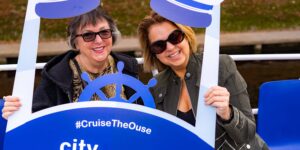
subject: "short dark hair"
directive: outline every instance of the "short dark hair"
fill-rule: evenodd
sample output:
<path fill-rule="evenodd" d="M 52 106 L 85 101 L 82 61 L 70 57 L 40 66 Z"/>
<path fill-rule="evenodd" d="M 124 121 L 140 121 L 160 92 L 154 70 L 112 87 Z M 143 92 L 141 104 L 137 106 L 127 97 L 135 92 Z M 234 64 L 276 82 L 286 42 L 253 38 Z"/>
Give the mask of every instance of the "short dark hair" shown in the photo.
<path fill-rule="evenodd" d="M 102 9 L 99 7 L 89 12 L 79 16 L 72 18 L 68 25 L 67 31 L 68 33 L 68 42 L 70 46 L 74 49 L 76 49 L 75 41 L 78 29 L 81 28 L 85 27 L 85 26 L 90 24 L 95 25 L 99 22 L 97 21 L 103 21 L 103 19 L 107 21 L 111 30 L 112 30 L 113 33 L 112 36 L 113 45 L 117 41 L 117 37 L 120 36 L 119 30 L 117 28 L 116 24 L 112 18 Z"/>

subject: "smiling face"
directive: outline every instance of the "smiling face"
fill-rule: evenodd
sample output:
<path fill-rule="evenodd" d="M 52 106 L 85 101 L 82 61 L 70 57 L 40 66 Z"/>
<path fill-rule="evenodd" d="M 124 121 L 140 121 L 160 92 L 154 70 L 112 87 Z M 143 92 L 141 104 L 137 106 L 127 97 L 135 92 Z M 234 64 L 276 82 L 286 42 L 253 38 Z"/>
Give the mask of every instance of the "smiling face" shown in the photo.
<path fill-rule="evenodd" d="M 99 35 L 96 35 L 96 37 L 94 41 L 89 42 L 85 42 L 81 36 L 76 37 L 76 48 L 79 49 L 81 58 L 86 62 L 93 65 L 98 64 L 102 64 L 106 62 L 111 51 L 112 47 L 112 37 L 106 39 L 102 39 Z M 104 19 L 98 21 L 96 25 L 89 24 L 77 30 L 77 34 L 82 34 L 90 32 L 98 32 L 102 30 L 109 29 L 110 29 L 108 22 Z"/>
<path fill-rule="evenodd" d="M 189 58 L 190 54 L 190 50 L 188 41 L 187 41 L 185 37 L 183 41 L 179 43 L 174 45 L 169 42 L 167 42 L 166 50 L 159 54 L 156 54 L 156 56 L 160 62 L 170 67 L 176 72 L 180 71 L 185 71 Z M 169 35 L 175 30 L 179 28 L 175 26 L 169 22 L 163 22 L 161 23 L 155 24 L 150 27 L 148 31 L 149 31 L 149 35 L 150 45 L 155 42 L 160 40 L 164 40 L 168 39 Z"/>

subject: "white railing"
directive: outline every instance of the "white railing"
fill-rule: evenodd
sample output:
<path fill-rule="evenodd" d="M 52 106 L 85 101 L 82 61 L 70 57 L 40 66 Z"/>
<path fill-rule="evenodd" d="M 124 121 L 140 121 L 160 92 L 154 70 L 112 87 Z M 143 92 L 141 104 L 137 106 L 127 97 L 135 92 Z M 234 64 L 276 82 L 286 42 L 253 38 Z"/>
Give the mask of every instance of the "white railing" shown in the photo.
<path fill-rule="evenodd" d="M 257 61 L 274 60 L 300 60 L 300 54 L 253 54 L 251 55 L 229 55 L 234 59 L 232 60 L 239 61 Z M 0 72 L 3 71 L 11 71 L 16 70 L 17 66 L 16 64 L 3 64 L 5 65 L 0 65 Z M 46 63 L 37 63 L 36 65 L 36 69 L 42 69 Z M 144 61 L 143 58 L 136 58 L 138 62 L 138 64 L 143 64 Z"/>
<path fill-rule="evenodd" d="M 300 60 L 300 54 L 253 54 L 251 55 L 229 55 L 236 61 L 258 61 L 275 60 Z M 0 72 L 3 71 L 11 71 L 16 70 L 17 66 L 16 64 L 3 64 L 5 65 L 0 65 Z M 37 63 L 36 65 L 36 69 L 42 69 L 45 65 L 47 63 Z M 136 58 L 138 62 L 138 64 L 143 64 L 144 61 L 143 58 Z M 253 114 L 258 114 L 258 110 L 259 109 L 255 108 L 251 110 Z M 158 73 L 158 71 L 157 70 L 153 70 L 152 73 L 154 75 Z"/>
<path fill-rule="evenodd" d="M 252 55 L 229 55 L 236 61 L 251 61 L 268 60 L 300 60 L 300 54 L 254 54 Z"/>

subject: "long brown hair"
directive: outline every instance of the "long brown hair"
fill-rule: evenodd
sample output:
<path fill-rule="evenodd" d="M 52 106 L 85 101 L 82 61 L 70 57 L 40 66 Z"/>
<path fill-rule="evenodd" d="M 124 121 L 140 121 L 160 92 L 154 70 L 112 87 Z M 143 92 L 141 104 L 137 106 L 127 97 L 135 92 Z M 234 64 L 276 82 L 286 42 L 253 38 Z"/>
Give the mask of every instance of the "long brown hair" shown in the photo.
<path fill-rule="evenodd" d="M 189 52 L 193 53 L 197 51 L 197 46 L 195 34 L 192 28 L 188 26 L 177 24 L 161 16 L 155 12 L 152 11 L 152 12 L 141 21 L 138 27 L 138 34 L 139 40 L 141 47 L 143 50 L 144 65 L 144 69 L 147 73 L 154 69 L 158 69 L 160 71 L 166 68 L 168 66 L 166 66 L 157 59 L 155 55 L 150 52 L 150 51 L 149 28 L 153 25 L 155 24 L 159 24 L 164 22 L 168 22 L 172 24 L 180 29 L 184 32 L 186 36 L 185 37 L 188 41 L 191 51 Z"/>

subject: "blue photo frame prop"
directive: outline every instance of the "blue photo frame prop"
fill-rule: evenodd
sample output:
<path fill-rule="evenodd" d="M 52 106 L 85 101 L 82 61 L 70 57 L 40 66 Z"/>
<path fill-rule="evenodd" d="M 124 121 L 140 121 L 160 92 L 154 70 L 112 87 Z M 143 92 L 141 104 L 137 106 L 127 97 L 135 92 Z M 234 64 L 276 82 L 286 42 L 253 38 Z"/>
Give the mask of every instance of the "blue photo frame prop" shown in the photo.
<path fill-rule="evenodd" d="M 116 84 L 124 83 L 134 88 L 133 82 L 136 86 L 137 94 L 127 101 L 131 103 L 139 97 L 143 98 L 144 102 L 148 107 L 133 104 L 121 103 L 117 103 L 123 101 L 117 96 L 111 99 L 107 97 L 107 100 L 112 100 L 117 102 L 97 102 L 85 102 L 65 104 L 53 107 L 28 115 L 31 109 L 26 106 L 26 111 L 24 105 L 31 102 L 23 102 L 23 106 L 8 122 L 9 127 L 6 133 L 4 150 L 27 149 L 42 149 L 47 150 L 58 149 L 62 150 L 67 149 L 105 149 L 109 150 L 120 149 L 170 149 L 195 149 L 212 150 L 213 148 L 210 144 L 206 142 L 195 127 L 174 116 L 155 109 L 153 98 L 149 91 L 149 87 L 154 86 L 155 81 L 151 79 L 147 85 L 142 84 L 130 77 L 122 74 L 124 64 L 118 64 L 118 73 L 110 76 L 103 76 L 104 80 L 100 78 L 93 81 L 89 80 L 86 74 L 82 76 L 89 84 L 78 101 L 84 101 L 91 97 L 91 93 L 96 93 L 101 97 L 102 93 L 98 94 L 97 91 L 104 85 L 114 83 L 109 81 L 113 79 L 117 81 Z M 35 3 L 33 0 L 29 0 L 30 9 L 27 13 L 23 33 L 22 42 L 21 47 L 16 78 L 24 71 L 35 69 L 31 60 L 29 65 L 23 65 L 27 58 L 31 58 L 36 57 L 36 54 L 22 58 L 23 54 L 30 55 L 24 51 L 30 49 L 36 50 L 38 34 L 34 34 L 34 39 L 31 45 L 26 44 L 29 37 L 29 29 L 36 25 L 34 33 L 38 33 L 40 20 L 36 15 L 42 18 L 47 18 L 52 19 L 73 17 L 89 11 L 95 8 L 100 4 L 100 0 L 71 0 Z M 208 27 L 213 19 L 205 11 L 209 11 L 212 7 L 203 3 L 196 6 L 206 10 L 202 13 L 196 15 L 205 19 L 200 22 L 187 20 L 183 20 L 182 24 L 190 22 L 189 26 L 200 27 Z M 15 85 L 13 95 L 17 95 L 24 99 L 31 99 L 32 95 L 21 91 L 25 89 L 20 87 L 21 85 L 26 86 L 28 84 L 23 84 L 18 80 Z M 79 129 L 77 121 L 82 125 L 94 125 L 99 127 Z M 132 131 L 134 126 L 140 125 L 144 127 L 142 132 L 138 131 Z M 180 14 L 188 14 L 188 17 L 195 17 L 193 13 L 180 10 Z M 177 0 L 186 5 L 195 5 L 192 1 Z M 152 3 L 154 1 L 164 3 L 165 1 L 152 0 L 150 5 L 160 7 Z M 113 120 L 119 120 L 122 127 L 117 127 L 119 122 Z M 35 12 L 30 11 L 34 4 Z M 116 96 L 121 92 L 118 87 Z M 31 77 L 34 73 L 25 75 Z M 112 124 L 116 122 L 114 126 L 107 124 Z M 31 135 L 25 138 L 24 135 Z"/>

